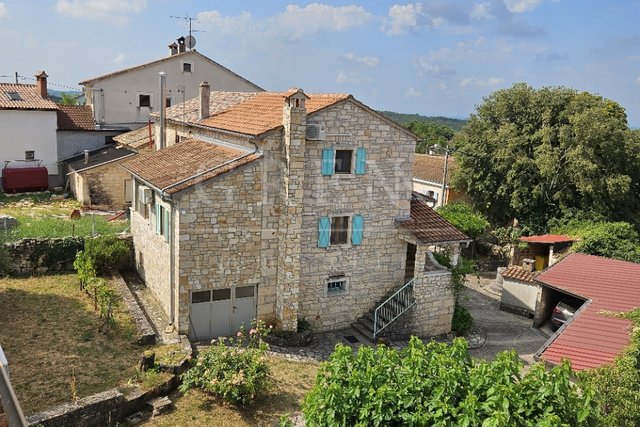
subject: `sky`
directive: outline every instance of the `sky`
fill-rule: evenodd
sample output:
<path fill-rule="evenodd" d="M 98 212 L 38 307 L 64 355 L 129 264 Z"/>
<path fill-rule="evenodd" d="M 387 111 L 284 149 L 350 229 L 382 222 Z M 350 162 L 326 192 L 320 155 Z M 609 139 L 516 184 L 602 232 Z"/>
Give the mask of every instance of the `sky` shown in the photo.
<path fill-rule="evenodd" d="M 31 79 L 37 70 L 46 70 L 51 89 L 79 88 L 79 81 L 167 56 L 167 45 L 188 31 L 187 21 L 174 16 L 195 18 L 192 24 L 197 42 L 195 49 L 269 91 L 280 91 L 296 86 L 308 92 L 348 92 L 374 109 L 466 119 L 489 93 L 523 81 L 535 87 L 563 86 L 598 94 L 618 102 L 626 109 L 631 127 L 640 126 L 640 0 L 433 0 L 414 2 L 348 0 L 317 2 L 266 0 L 203 1 L 191 0 L 0 0 L 0 39 L 4 45 L 0 68 L 0 82 L 12 82 L 15 71 Z"/>

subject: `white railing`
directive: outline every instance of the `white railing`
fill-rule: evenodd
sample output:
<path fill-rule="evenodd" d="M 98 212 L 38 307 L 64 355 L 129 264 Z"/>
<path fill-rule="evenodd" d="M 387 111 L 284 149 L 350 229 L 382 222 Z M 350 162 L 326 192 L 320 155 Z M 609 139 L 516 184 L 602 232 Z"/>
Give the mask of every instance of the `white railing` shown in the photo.
<path fill-rule="evenodd" d="M 7 418 L 8 424 L 11 427 L 25 427 L 28 425 L 25 419 L 20 406 L 10 382 L 8 372 L 8 364 L 1 347 L 0 348 L 0 405 L 4 411 Z"/>
<path fill-rule="evenodd" d="M 415 278 L 413 278 L 386 300 L 378 306 L 376 308 L 374 314 L 373 337 L 374 339 L 381 331 L 392 323 L 396 319 L 410 308 L 416 303 L 414 296 L 414 284 Z"/>

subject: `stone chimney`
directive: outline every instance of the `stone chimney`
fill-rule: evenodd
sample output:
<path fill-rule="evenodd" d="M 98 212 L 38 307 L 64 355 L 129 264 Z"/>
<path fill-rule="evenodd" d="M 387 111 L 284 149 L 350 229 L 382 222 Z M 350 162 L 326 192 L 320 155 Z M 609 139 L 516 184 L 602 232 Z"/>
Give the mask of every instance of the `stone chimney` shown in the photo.
<path fill-rule="evenodd" d="M 306 138 L 306 125 L 307 117 L 305 102 L 308 98 L 301 89 L 292 89 L 285 94 L 282 117 L 282 123 L 284 130 L 282 149 L 282 155 L 283 159 L 280 186 L 280 213 L 279 220 L 276 301 L 276 314 L 280 321 L 283 330 L 296 331 L 299 305 L 302 223 L 302 211 L 304 172 L 304 158 Z"/>
<path fill-rule="evenodd" d="M 174 42 L 169 45 L 168 44 L 170 56 L 172 56 L 178 53 L 178 45 Z"/>
<path fill-rule="evenodd" d="M 186 37 L 181 37 L 177 39 L 178 45 L 178 52 L 181 53 L 185 52 L 186 51 L 185 38 Z"/>
<path fill-rule="evenodd" d="M 208 82 L 204 81 L 199 85 L 199 118 L 202 119 L 209 117 L 210 111 L 210 86 Z"/>
<path fill-rule="evenodd" d="M 43 71 L 39 71 L 39 72 L 35 74 L 36 79 L 37 83 L 36 83 L 39 95 L 44 99 L 48 99 L 47 79 L 48 75 Z"/>

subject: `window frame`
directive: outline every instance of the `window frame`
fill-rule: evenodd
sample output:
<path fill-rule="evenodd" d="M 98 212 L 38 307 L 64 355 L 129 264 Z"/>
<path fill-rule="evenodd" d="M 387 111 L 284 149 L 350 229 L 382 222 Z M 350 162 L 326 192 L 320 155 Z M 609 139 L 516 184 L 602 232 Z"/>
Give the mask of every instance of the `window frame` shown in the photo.
<path fill-rule="evenodd" d="M 34 161 L 35 159 L 35 150 L 25 150 L 25 161 Z"/>
<path fill-rule="evenodd" d="M 181 61 L 181 71 L 184 73 L 193 73 L 194 71 L 194 62 L 192 61 Z M 189 70 L 185 70 L 185 66 L 189 66 Z"/>
<path fill-rule="evenodd" d="M 329 246 L 346 245 L 350 244 L 350 237 L 352 221 L 350 215 L 336 215 L 334 216 L 330 216 L 329 241 Z M 346 228 L 338 228 L 334 229 L 334 223 L 336 219 L 346 219 Z M 344 242 L 342 238 L 338 241 L 334 241 L 334 234 L 338 237 L 343 237 L 342 234 L 344 234 Z"/>
<path fill-rule="evenodd" d="M 334 161 L 333 170 L 334 168 L 333 174 L 338 175 L 352 175 L 354 172 L 354 157 L 355 149 L 334 149 Z M 348 171 L 338 170 L 338 152 L 349 152 L 348 159 Z"/>
<path fill-rule="evenodd" d="M 324 283 L 324 297 L 343 296 L 349 293 L 349 277 L 342 275 L 338 276 L 330 276 Z M 341 284 L 340 286 L 336 286 L 332 287 L 332 284 Z"/>
<path fill-rule="evenodd" d="M 137 93 L 137 107 L 140 108 L 151 108 L 152 106 L 152 94 L 147 92 L 141 92 Z M 148 99 L 148 105 L 142 105 L 142 97 L 147 97 Z"/>

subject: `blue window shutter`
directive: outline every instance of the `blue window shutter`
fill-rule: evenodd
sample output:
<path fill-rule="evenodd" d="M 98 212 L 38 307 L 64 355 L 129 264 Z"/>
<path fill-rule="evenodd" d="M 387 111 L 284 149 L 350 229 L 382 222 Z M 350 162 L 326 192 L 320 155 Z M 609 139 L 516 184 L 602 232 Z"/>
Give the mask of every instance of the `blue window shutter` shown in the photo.
<path fill-rule="evenodd" d="M 156 234 L 160 234 L 161 232 L 161 206 L 158 202 L 155 205 L 155 218 L 156 224 L 155 222 L 156 228 Z"/>
<path fill-rule="evenodd" d="M 169 222 L 170 224 L 169 217 L 170 217 L 169 212 L 167 209 L 163 209 L 164 213 L 163 218 L 164 225 L 163 229 L 164 233 L 164 238 L 167 243 L 169 240 L 170 231 Z"/>
<path fill-rule="evenodd" d="M 355 173 L 358 175 L 363 175 L 365 174 L 366 166 L 366 149 L 364 148 L 358 148 L 356 152 L 356 162 Z"/>
<path fill-rule="evenodd" d="M 320 217 L 318 225 L 318 247 L 325 248 L 329 247 L 330 240 L 331 222 L 329 217 Z"/>
<path fill-rule="evenodd" d="M 354 215 L 352 219 L 352 245 L 360 245 L 362 242 L 363 235 L 364 219 L 363 215 Z"/>
<path fill-rule="evenodd" d="M 330 148 L 326 149 L 323 149 L 322 154 L 322 176 L 329 176 L 333 174 L 334 170 L 334 150 Z"/>

